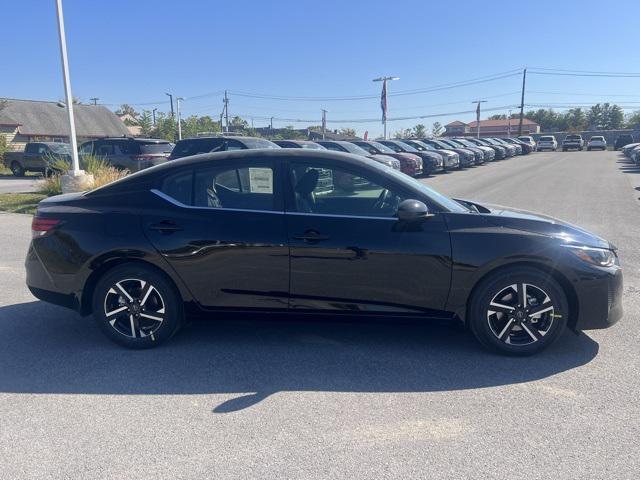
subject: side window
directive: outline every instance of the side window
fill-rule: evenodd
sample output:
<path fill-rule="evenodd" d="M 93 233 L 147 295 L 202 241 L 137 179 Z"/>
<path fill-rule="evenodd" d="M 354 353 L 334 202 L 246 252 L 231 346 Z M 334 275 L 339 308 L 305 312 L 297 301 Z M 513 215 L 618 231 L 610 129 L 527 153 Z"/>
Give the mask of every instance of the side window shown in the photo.
<path fill-rule="evenodd" d="M 236 140 L 226 140 L 225 143 L 225 150 L 229 151 L 246 149 L 246 147 L 241 143 Z"/>
<path fill-rule="evenodd" d="M 191 170 L 179 173 L 166 178 L 163 182 L 160 190 L 167 195 L 185 205 L 191 205 L 192 199 L 193 174 Z"/>
<path fill-rule="evenodd" d="M 30 143 L 28 144 L 27 144 L 25 149 L 25 153 L 32 154 L 37 153 L 39 144 Z"/>
<path fill-rule="evenodd" d="M 116 143 L 117 149 L 118 149 L 120 154 L 127 155 L 135 155 L 140 154 L 140 148 L 138 144 L 132 141 L 120 141 Z"/>
<path fill-rule="evenodd" d="M 88 142 L 80 146 L 79 153 L 82 155 L 91 155 L 93 150 L 93 142 Z"/>
<path fill-rule="evenodd" d="M 372 154 L 376 154 L 378 153 L 374 147 L 368 144 L 364 143 L 360 144 L 359 142 L 357 145 L 364 149 L 369 153 Z"/>
<path fill-rule="evenodd" d="M 290 169 L 290 177 L 292 182 L 296 211 L 307 213 L 353 216 L 391 217 L 396 214 L 398 205 L 405 197 L 369 178 L 369 173 L 356 170 L 346 170 L 340 167 L 303 164 L 293 164 Z"/>
<path fill-rule="evenodd" d="M 48 148 L 47 146 L 43 144 L 39 144 L 38 147 L 37 152 L 39 155 L 43 155 L 47 154 L 48 150 Z"/>
<path fill-rule="evenodd" d="M 196 170 L 194 177 L 194 205 L 201 207 L 261 210 L 270 211 L 275 210 L 274 171 L 271 166 L 262 163 L 254 165 L 210 167 Z"/>
<path fill-rule="evenodd" d="M 113 155 L 114 153 L 114 147 L 112 144 L 106 143 L 102 143 L 97 146 L 96 153 L 96 155 L 100 156 L 104 156 Z"/>

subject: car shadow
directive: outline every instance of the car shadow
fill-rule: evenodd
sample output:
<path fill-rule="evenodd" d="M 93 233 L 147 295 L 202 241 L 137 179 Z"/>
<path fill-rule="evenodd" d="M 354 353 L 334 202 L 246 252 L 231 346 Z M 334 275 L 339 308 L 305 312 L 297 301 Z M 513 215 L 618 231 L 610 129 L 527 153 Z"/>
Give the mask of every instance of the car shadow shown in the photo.
<path fill-rule="evenodd" d="M 235 397 L 213 408 L 213 413 L 228 413 L 252 406 L 274 393 L 286 391 L 382 392 L 432 392 L 471 389 L 530 382 L 585 365 L 597 355 L 599 345 L 587 335 L 568 332 L 555 344 L 539 355 L 525 358 L 503 357 L 486 352 L 467 334 L 455 328 L 421 322 L 362 322 L 276 321 L 261 319 L 194 321 L 165 345 L 152 350 L 131 351 L 112 344 L 100 333 L 90 317 L 82 318 L 71 311 L 38 301 L 0 307 L 0 392 L 17 393 L 141 395 L 146 394 L 231 394 Z"/>
<path fill-rule="evenodd" d="M 624 173 L 640 173 L 640 166 L 635 164 L 636 163 L 628 159 L 626 157 L 618 159 L 616 163 L 619 165 L 619 169 Z"/>

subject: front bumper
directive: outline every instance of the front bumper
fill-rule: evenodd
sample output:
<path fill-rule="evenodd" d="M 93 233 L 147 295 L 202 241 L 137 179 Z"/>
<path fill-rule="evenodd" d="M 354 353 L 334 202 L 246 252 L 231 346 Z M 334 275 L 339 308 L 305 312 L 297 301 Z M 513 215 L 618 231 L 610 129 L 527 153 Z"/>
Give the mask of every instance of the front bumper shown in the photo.
<path fill-rule="evenodd" d="M 610 327 L 622 318 L 623 312 L 622 302 L 623 290 L 623 275 L 620 266 L 609 269 L 600 269 L 596 272 L 582 277 L 576 289 L 577 300 L 579 305 L 575 325 L 576 330 L 602 329 Z"/>

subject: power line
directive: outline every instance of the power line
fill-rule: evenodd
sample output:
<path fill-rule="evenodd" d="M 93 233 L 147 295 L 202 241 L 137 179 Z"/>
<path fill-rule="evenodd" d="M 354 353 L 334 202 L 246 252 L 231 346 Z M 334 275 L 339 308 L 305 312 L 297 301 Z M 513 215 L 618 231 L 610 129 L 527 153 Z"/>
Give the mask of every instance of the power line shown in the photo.
<path fill-rule="evenodd" d="M 590 74 L 618 75 L 629 75 L 640 76 L 640 73 L 636 72 L 622 72 L 600 71 L 580 70 L 558 69 L 554 68 L 536 67 L 531 67 L 532 70 L 539 70 L 553 72 L 579 73 Z"/>
<path fill-rule="evenodd" d="M 389 97 L 396 96 L 414 95 L 474 85 L 521 75 L 521 69 L 517 69 L 478 78 L 450 83 L 437 85 L 430 87 L 408 90 L 400 90 L 388 94 Z M 274 95 L 230 90 L 229 93 L 236 96 L 274 100 L 291 101 L 350 101 L 370 99 L 378 99 L 380 94 L 324 97 L 292 96 Z"/>
<path fill-rule="evenodd" d="M 559 95 L 574 96 L 582 96 L 605 97 L 621 97 L 636 98 L 640 98 L 640 95 L 620 94 L 585 93 L 565 92 L 560 92 L 554 91 L 556 92 L 546 91 L 528 91 L 528 93 L 537 94 Z"/>

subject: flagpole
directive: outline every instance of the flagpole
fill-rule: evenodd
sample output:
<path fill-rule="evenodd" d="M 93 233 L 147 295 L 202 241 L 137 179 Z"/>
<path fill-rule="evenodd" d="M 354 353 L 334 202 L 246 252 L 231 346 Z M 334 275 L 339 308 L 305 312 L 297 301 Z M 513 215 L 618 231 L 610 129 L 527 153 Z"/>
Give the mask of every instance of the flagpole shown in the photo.
<path fill-rule="evenodd" d="M 385 141 L 387 138 L 387 80 L 399 80 L 399 77 L 390 76 L 380 77 L 372 80 L 375 82 L 383 82 L 382 89 L 381 98 L 382 122 L 384 126 L 384 134 L 383 134 Z"/>

